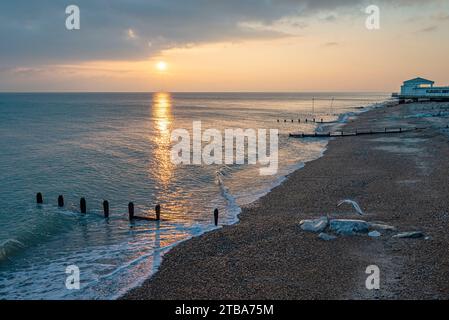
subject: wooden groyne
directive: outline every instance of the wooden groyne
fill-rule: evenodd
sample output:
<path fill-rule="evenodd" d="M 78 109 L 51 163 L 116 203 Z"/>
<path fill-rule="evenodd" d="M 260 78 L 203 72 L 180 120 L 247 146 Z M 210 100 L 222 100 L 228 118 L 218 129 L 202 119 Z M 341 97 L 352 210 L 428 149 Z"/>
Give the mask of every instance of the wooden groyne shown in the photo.
<path fill-rule="evenodd" d="M 154 209 L 155 213 L 155 217 L 139 216 L 135 214 L 135 208 L 133 202 L 128 202 L 128 217 L 129 221 L 141 220 L 144 221 L 152 221 L 154 222 L 161 221 L 161 205 L 157 204 Z M 81 197 L 79 203 L 80 213 L 84 214 L 88 214 L 86 198 Z M 103 215 L 105 219 L 109 218 L 110 214 L 110 210 L 109 201 L 104 200 L 102 204 L 103 208 Z M 57 199 L 57 204 L 58 208 L 62 208 L 65 204 L 63 195 L 59 195 Z M 36 203 L 41 206 L 44 202 L 42 193 L 38 192 L 36 195 Z M 218 209 L 214 209 L 213 216 L 214 225 L 218 227 Z"/>
<path fill-rule="evenodd" d="M 425 129 L 425 128 L 385 128 L 382 130 L 365 130 L 345 131 L 341 130 L 332 132 L 323 132 L 325 133 L 316 132 L 311 134 L 301 133 L 290 133 L 289 136 L 295 138 L 317 138 L 340 137 L 344 137 L 364 135 L 388 134 L 396 134 L 415 131 Z"/>
<path fill-rule="evenodd" d="M 310 123 L 327 124 L 331 124 L 339 122 L 337 121 L 324 121 L 323 118 L 318 119 L 316 118 L 307 118 L 303 119 L 297 118 L 299 119 L 277 119 L 278 124 L 279 123 L 283 122 L 284 123 L 296 123 L 294 122 L 301 123 Z"/>

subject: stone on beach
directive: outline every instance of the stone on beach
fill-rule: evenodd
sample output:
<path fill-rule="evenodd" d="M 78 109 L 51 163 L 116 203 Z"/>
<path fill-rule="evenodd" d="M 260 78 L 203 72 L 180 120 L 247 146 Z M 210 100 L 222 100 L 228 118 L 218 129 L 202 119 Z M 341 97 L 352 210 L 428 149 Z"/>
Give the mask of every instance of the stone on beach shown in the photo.
<path fill-rule="evenodd" d="M 370 232 L 369 231 L 368 236 L 373 237 L 380 237 L 381 235 L 381 233 L 379 231 L 375 230 Z"/>
<path fill-rule="evenodd" d="M 325 241 L 329 241 L 334 240 L 338 237 L 331 235 L 330 235 L 326 233 L 321 233 L 317 236 L 321 239 Z"/>
<path fill-rule="evenodd" d="M 368 232 L 369 226 L 369 224 L 365 221 L 361 220 L 349 219 L 333 219 L 331 220 L 330 221 L 330 230 L 334 231 L 337 233 L 345 235 L 352 235 L 358 233 L 364 233 Z"/>
<path fill-rule="evenodd" d="M 328 218 L 324 216 L 322 217 L 317 219 L 313 219 L 301 220 L 299 224 L 300 224 L 302 230 L 312 232 L 321 232 L 325 230 L 328 224 Z"/>
<path fill-rule="evenodd" d="M 393 236 L 393 238 L 419 238 L 424 237 L 424 233 L 420 231 L 413 231 L 411 232 L 405 232 L 399 233 Z"/>
<path fill-rule="evenodd" d="M 380 223 L 369 223 L 370 230 L 371 229 L 377 230 L 392 231 L 396 231 L 396 227 Z"/>

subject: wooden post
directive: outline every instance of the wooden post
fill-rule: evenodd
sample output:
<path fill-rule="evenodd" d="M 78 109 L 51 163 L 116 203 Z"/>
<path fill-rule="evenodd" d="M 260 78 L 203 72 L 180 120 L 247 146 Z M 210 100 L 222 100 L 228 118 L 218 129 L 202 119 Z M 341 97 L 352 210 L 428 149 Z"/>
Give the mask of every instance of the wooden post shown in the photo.
<path fill-rule="evenodd" d="M 103 203 L 104 217 L 107 218 L 109 217 L 109 202 L 106 200 L 105 199 Z"/>
<path fill-rule="evenodd" d="M 84 197 L 83 196 L 80 200 L 80 210 L 82 214 L 85 214 L 87 212 L 86 207 L 86 201 Z"/>
<path fill-rule="evenodd" d="M 58 198 L 58 207 L 64 207 L 64 200 L 63 195 L 59 195 Z"/>
<path fill-rule="evenodd" d="M 160 219 L 160 212 L 161 208 L 159 204 L 158 203 L 155 207 L 156 219 L 158 222 Z"/>
<path fill-rule="evenodd" d="M 215 226 L 218 226 L 218 212 L 219 214 L 217 207 L 214 211 L 214 222 Z"/>
<path fill-rule="evenodd" d="M 134 218 L 134 205 L 131 201 L 128 205 L 129 219 L 129 220 L 133 220 Z"/>
<path fill-rule="evenodd" d="M 323 119 L 321 117 L 321 123 L 323 123 Z"/>
<path fill-rule="evenodd" d="M 312 99 L 312 113 L 314 113 L 314 96 Z"/>
<path fill-rule="evenodd" d="M 40 192 L 36 194 L 36 200 L 37 204 L 41 204 L 43 203 L 43 199 L 42 192 L 41 194 Z"/>
<path fill-rule="evenodd" d="M 402 128 L 399 128 L 399 132 L 402 132 Z"/>

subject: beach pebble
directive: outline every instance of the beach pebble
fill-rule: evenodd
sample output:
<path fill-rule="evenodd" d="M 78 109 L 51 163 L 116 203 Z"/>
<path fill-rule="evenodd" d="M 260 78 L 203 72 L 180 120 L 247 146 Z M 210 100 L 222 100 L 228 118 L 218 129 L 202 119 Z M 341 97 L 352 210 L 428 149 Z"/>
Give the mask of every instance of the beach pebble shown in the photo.
<path fill-rule="evenodd" d="M 321 232 L 325 230 L 328 224 L 328 218 L 324 216 L 323 217 L 316 219 L 309 219 L 300 221 L 300 226 L 302 230 L 312 232 Z"/>
<path fill-rule="evenodd" d="M 393 226 L 388 225 L 384 224 L 376 223 L 369 223 L 370 230 L 371 229 L 379 230 L 390 231 L 396 231 L 396 228 Z"/>
<path fill-rule="evenodd" d="M 419 238 L 424 237 L 424 233 L 420 231 L 413 231 L 411 232 L 405 232 L 399 233 L 393 236 L 393 238 Z"/>
<path fill-rule="evenodd" d="M 343 204 L 348 204 L 352 205 L 352 206 L 359 215 L 364 215 L 364 213 L 357 202 L 354 201 L 349 199 L 343 199 L 345 200 L 341 200 L 337 205 L 337 207 L 341 206 Z"/>
<path fill-rule="evenodd" d="M 352 235 L 356 233 L 364 233 L 368 232 L 369 226 L 369 224 L 365 221 L 361 220 L 349 219 L 333 219 L 331 220 L 330 221 L 330 230 L 334 231 L 337 233 L 345 235 Z"/>
<path fill-rule="evenodd" d="M 381 235 L 381 233 L 379 231 L 375 230 L 370 232 L 369 231 L 368 236 L 373 237 L 380 237 Z"/>
<path fill-rule="evenodd" d="M 331 235 L 330 235 L 326 233 L 321 233 L 317 236 L 321 239 L 325 241 L 329 241 L 334 240 L 338 237 Z"/>

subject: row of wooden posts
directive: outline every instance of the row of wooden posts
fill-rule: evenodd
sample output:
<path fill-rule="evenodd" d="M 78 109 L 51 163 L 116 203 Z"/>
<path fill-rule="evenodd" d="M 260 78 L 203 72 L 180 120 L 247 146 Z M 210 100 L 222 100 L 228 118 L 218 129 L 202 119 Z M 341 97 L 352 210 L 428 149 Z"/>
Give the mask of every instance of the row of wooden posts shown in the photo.
<path fill-rule="evenodd" d="M 309 138 L 318 137 L 316 138 L 325 137 L 343 137 L 363 135 L 386 134 L 392 134 L 409 132 L 413 131 L 427 129 L 425 128 L 420 128 L 416 127 L 416 128 L 405 129 L 401 128 L 384 128 L 384 130 L 372 130 L 372 129 L 365 131 L 361 131 L 357 129 L 353 132 L 347 131 L 343 133 L 343 130 L 334 132 L 328 132 L 318 133 L 316 132 L 311 134 L 301 133 L 290 133 L 289 136 L 296 138 Z"/>
<path fill-rule="evenodd" d="M 160 221 L 161 206 L 158 203 L 155 207 L 155 218 L 145 217 L 135 215 L 134 204 L 133 202 L 129 202 L 128 207 L 129 220 L 131 221 L 135 220 L 158 221 Z M 83 196 L 80 200 L 80 211 L 83 215 L 87 213 L 87 208 L 86 201 Z M 110 213 L 109 208 L 109 203 L 106 199 L 103 202 L 103 206 L 104 218 L 108 218 Z M 43 196 L 40 192 L 36 194 L 36 200 L 37 204 L 43 204 Z M 57 200 L 58 204 L 58 207 L 64 207 L 64 199 L 63 195 L 59 195 Z M 218 224 L 218 209 L 214 209 L 214 223 L 216 227 Z"/>
<path fill-rule="evenodd" d="M 303 120 L 306 123 L 310 122 L 317 123 L 322 123 L 320 124 L 327 123 L 332 123 L 336 121 L 324 122 L 322 117 L 319 122 L 314 117 L 313 119 L 309 119 L 305 118 L 307 119 Z M 291 123 L 294 123 L 295 120 L 294 119 L 290 119 Z M 286 119 L 284 119 L 283 122 L 286 123 L 289 121 Z M 301 119 L 297 119 L 297 122 L 300 123 L 301 123 Z M 280 119 L 277 119 L 278 124 L 280 121 L 281 123 Z"/>

